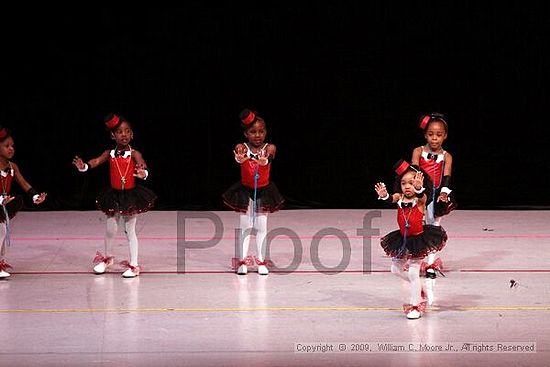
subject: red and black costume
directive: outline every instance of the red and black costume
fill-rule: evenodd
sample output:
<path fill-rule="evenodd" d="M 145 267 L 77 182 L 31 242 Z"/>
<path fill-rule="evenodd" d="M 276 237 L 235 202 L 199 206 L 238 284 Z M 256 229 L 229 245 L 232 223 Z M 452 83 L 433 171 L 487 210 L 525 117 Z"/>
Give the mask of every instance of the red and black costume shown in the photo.
<path fill-rule="evenodd" d="M 148 188 L 141 185 L 137 184 L 134 174 L 136 169 L 134 160 L 132 157 L 132 150 L 119 151 L 111 150 L 109 154 L 110 180 L 110 186 L 102 191 L 98 196 L 96 200 L 96 206 L 108 216 L 113 216 L 117 214 L 128 216 L 145 212 L 152 208 L 157 198 L 156 194 Z"/>
<path fill-rule="evenodd" d="M 10 195 L 11 188 L 14 177 L 14 170 L 12 167 L 11 163 L 9 163 L 7 168 L 1 171 L 0 172 L 0 195 L 5 196 L 3 197 Z M 19 195 L 11 195 L 15 198 L 5 205 L 6 210 L 8 214 L 8 218 L 12 219 L 23 206 L 23 198 Z M 6 219 L 5 211 L 0 209 L 0 223 L 4 223 Z"/>
<path fill-rule="evenodd" d="M 230 187 L 222 196 L 224 204 L 236 211 L 246 213 L 250 204 L 250 200 L 256 199 L 255 207 L 257 212 L 267 212 L 271 213 L 279 210 L 283 205 L 285 200 L 274 183 L 270 181 L 271 158 L 269 158 L 269 164 L 262 166 L 258 164 L 257 155 L 253 153 L 245 142 L 248 159 L 240 164 L 241 180 Z M 267 142 L 261 149 L 262 150 L 268 146 Z"/>
<path fill-rule="evenodd" d="M 447 202 L 437 201 L 443 187 L 447 187 L 449 190 L 450 182 L 450 176 L 444 176 L 445 160 L 446 152 L 444 151 L 440 154 L 431 153 L 426 151 L 422 147 L 422 152 L 419 161 L 419 166 L 428 176 L 433 186 L 432 197 L 428 201 L 434 201 L 435 207 L 435 217 L 440 217 L 448 214 L 458 206 L 454 196 L 449 193 Z"/>
<path fill-rule="evenodd" d="M 393 231 L 381 238 L 381 245 L 387 255 L 396 258 L 424 258 L 429 252 L 439 251 L 446 245 L 447 235 L 443 228 L 439 226 L 427 225 L 423 224 L 423 218 L 424 214 L 420 211 L 417 205 L 417 198 L 410 202 L 398 201 L 397 220 L 400 229 Z"/>

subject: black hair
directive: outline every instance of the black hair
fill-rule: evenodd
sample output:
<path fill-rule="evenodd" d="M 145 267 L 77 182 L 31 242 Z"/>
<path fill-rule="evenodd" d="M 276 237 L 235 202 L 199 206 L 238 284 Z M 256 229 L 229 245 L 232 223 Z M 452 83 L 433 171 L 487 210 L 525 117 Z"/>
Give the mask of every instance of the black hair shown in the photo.
<path fill-rule="evenodd" d="M 115 116 L 119 118 L 119 120 L 117 124 L 113 127 L 109 129 L 110 128 L 106 127 L 107 131 L 113 132 L 115 130 L 124 122 L 126 122 L 131 128 L 131 123 L 125 118 L 122 115 L 113 113 L 110 113 L 104 117 L 104 123 L 106 123 L 111 120 Z"/>
<path fill-rule="evenodd" d="M 444 127 L 446 133 L 448 134 L 448 124 L 446 120 L 446 117 L 442 114 L 437 112 L 433 112 L 428 115 L 430 118 L 423 131 L 427 131 L 431 123 L 438 122 L 442 123 Z"/>
<path fill-rule="evenodd" d="M 409 165 L 405 171 L 400 175 L 396 175 L 393 187 L 394 193 L 402 193 L 401 186 L 401 181 L 404 175 L 409 172 L 422 172 L 423 176 L 423 187 L 425 188 L 424 192 L 427 198 L 426 206 L 432 201 L 433 185 L 429 174 L 417 165 Z"/>
<path fill-rule="evenodd" d="M 9 137 L 11 137 L 11 133 L 10 129 L 7 128 L 1 125 L 0 126 L 0 135 L 6 134 L 4 135 L 6 136 L 0 137 L 0 142 L 6 141 L 5 140 Z"/>
<path fill-rule="evenodd" d="M 261 122 L 265 124 L 263 125 L 266 125 L 265 120 L 257 114 L 257 112 L 246 108 L 242 110 L 239 114 L 239 118 L 242 129 L 245 131 L 252 127 L 256 122 Z M 244 124 L 243 122 L 250 114 L 254 114 L 254 119 L 250 122 L 248 124 Z"/>

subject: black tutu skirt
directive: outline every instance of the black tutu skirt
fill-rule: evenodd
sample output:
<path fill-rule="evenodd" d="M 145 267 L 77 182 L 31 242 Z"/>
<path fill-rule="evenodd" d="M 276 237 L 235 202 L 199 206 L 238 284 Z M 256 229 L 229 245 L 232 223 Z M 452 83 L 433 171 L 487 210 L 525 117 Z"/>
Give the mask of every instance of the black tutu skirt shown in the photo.
<path fill-rule="evenodd" d="M 23 206 L 23 198 L 19 195 L 15 195 L 13 200 L 4 206 L 7 210 L 9 220 L 10 219 L 12 219 L 17 213 L 17 212 L 21 210 Z M 4 213 L 4 208 L 0 208 L 0 223 L 4 223 L 6 220 L 5 211 Z"/>
<path fill-rule="evenodd" d="M 256 196 L 256 213 L 264 212 L 272 213 L 282 208 L 285 200 L 274 183 L 270 182 L 268 185 L 257 189 Z M 245 186 L 240 182 L 237 182 L 230 187 L 222 196 L 224 204 L 236 211 L 246 213 L 248 209 L 250 199 L 254 199 L 254 190 Z"/>
<path fill-rule="evenodd" d="M 407 236 L 406 241 L 399 230 L 393 231 L 381 238 L 381 245 L 387 255 L 396 258 L 422 258 L 428 255 L 428 253 L 439 251 L 446 245 L 447 235 L 444 229 L 440 226 L 424 225 L 424 230 L 422 234 L 408 237 Z"/>
<path fill-rule="evenodd" d="M 113 216 L 117 214 L 121 215 L 128 216 L 145 212 L 149 210 L 154 206 L 157 196 L 152 190 L 137 184 L 135 188 L 127 190 L 117 190 L 110 187 L 103 190 L 96 198 L 96 207 L 108 216 Z"/>

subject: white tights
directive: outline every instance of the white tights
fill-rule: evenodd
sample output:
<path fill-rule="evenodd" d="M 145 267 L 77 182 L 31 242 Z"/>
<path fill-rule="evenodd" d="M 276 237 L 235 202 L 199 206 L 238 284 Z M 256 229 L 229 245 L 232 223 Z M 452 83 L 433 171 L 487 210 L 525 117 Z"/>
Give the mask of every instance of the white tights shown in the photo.
<path fill-rule="evenodd" d="M 392 258 L 391 272 L 406 281 L 410 283 L 410 305 L 418 305 L 421 301 L 421 297 L 422 285 L 421 280 L 419 275 L 420 271 L 420 266 L 423 259 L 409 259 L 409 267 L 407 273 L 403 269 L 407 262 L 407 259 Z"/>
<path fill-rule="evenodd" d="M 137 219 L 137 215 L 127 216 L 123 216 L 115 215 L 107 218 L 106 224 L 105 243 L 105 255 L 108 256 L 112 253 L 113 246 L 118 229 L 118 222 L 122 217 L 124 228 L 124 232 L 129 243 L 130 255 L 130 265 L 134 266 L 138 266 L 138 241 L 135 228 Z"/>
<path fill-rule="evenodd" d="M 6 223 L 4 222 L 2 223 L 0 223 L 0 260 L 3 259 L 7 251 L 7 246 L 5 243 L 6 236 L 7 234 L 7 230 Z"/>
<path fill-rule="evenodd" d="M 267 231 L 267 213 L 255 213 L 253 224 L 252 207 L 252 201 L 250 203 L 246 214 L 241 214 L 240 217 L 240 253 L 240 260 L 245 259 L 248 255 L 250 241 L 250 237 L 255 229 L 256 244 L 257 248 L 256 255 L 259 261 L 264 261 L 265 259 L 267 243 L 266 241 Z"/>
<path fill-rule="evenodd" d="M 434 202 L 432 201 L 428 206 L 425 214 L 426 224 L 430 224 L 436 226 L 440 226 L 441 218 L 442 217 L 435 217 L 434 208 Z M 429 253 L 427 257 L 427 261 L 426 261 L 428 265 L 432 265 L 435 261 L 437 253 L 435 252 L 431 252 L 433 253 Z"/>

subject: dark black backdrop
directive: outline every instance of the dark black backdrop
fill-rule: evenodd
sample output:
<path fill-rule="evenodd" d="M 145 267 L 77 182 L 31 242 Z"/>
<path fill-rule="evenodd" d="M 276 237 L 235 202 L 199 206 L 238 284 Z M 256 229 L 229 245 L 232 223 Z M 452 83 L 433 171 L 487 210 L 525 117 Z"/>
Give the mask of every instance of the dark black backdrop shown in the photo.
<path fill-rule="evenodd" d="M 16 160 L 32 185 L 50 194 L 42 209 L 92 209 L 95 194 L 107 181 L 107 166 L 79 175 L 70 162 L 75 153 L 88 159 L 113 145 L 101 122 L 108 112 L 119 112 L 133 123 L 135 135 L 133 146 L 142 152 L 152 171 L 148 185 L 159 194 L 158 209 L 223 210 L 219 194 L 239 177 L 231 152 L 234 144 L 243 140 L 236 115 L 244 106 L 258 110 L 268 123 L 268 140 L 278 145 L 278 156 L 272 169 L 273 178 L 289 201 L 287 208 L 367 208 L 379 206 L 372 186 L 377 180 L 393 181 L 392 164 L 401 158 L 409 159 L 413 148 L 424 143 L 416 122 L 421 114 L 435 110 L 446 114 L 451 127 L 445 147 L 455 158 L 453 177 L 456 197 L 462 209 L 533 208 L 550 206 L 550 195 L 545 194 L 549 178 L 547 167 L 549 80 L 549 7 L 544 3 L 429 3 L 425 6 L 356 2 L 362 5 L 256 5 L 249 7 L 230 5 L 209 6 L 190 3 L 185 7 L 165 10 L 113 9 L 72 10 L 38 9 L 3 13 L 0 29 L 3 35 L 0 122 L 13 130 L 16 146 Z"/>

